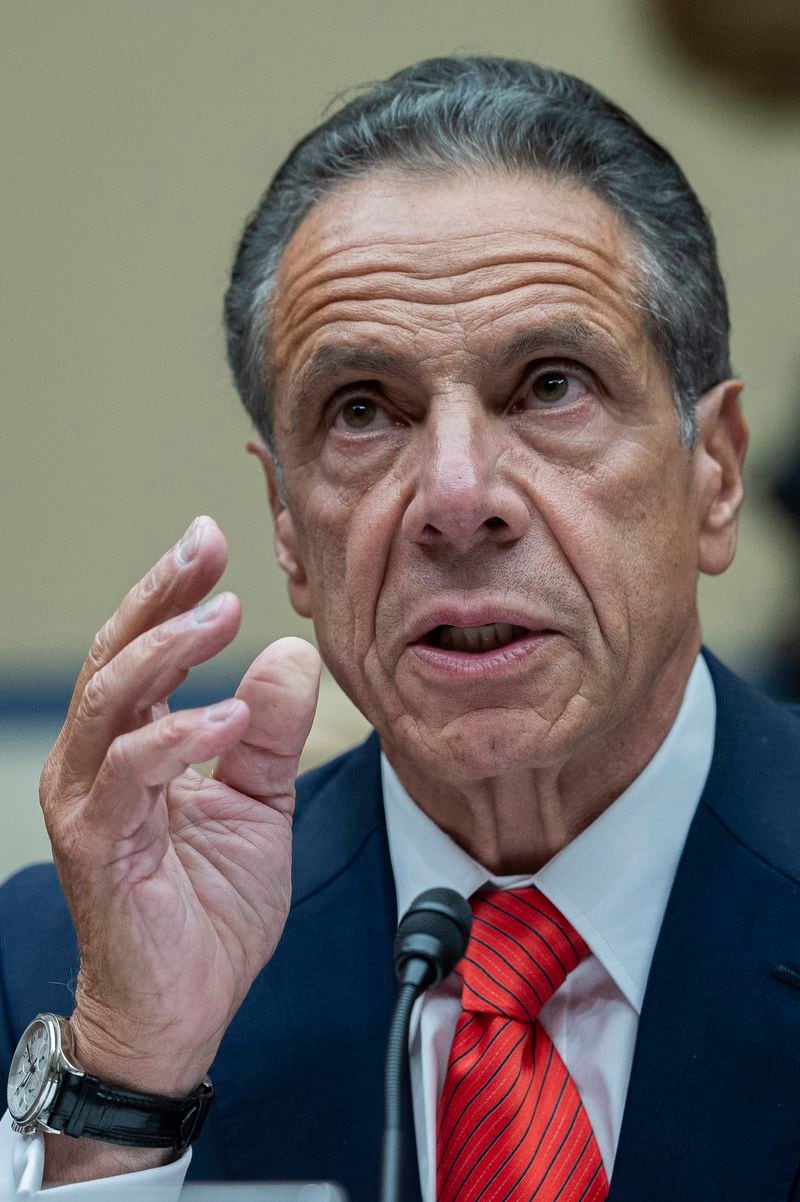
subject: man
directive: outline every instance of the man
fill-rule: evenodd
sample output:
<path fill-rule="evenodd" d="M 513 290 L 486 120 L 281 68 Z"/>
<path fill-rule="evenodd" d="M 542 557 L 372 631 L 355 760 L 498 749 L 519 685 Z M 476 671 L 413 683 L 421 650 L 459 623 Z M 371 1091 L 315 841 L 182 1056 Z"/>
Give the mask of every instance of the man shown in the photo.
<path fill-rule="evenodd" d="M 95 640 L 41 788 L 65 905 L 47 871 L 31 870 L 5 887 L 6 1055 L 37 1010 L 69 1011 L 64 986 L 76 969 L 71 920 L 81 951 L 72 1018 L 62 1026 L 68 1059 L 115 1089 L 156 1096 L 154 1110 L 199 1104 L 209 1069 L 218 1092 L 191 1168 L 200 1177 L 336 1178 L 362 1202 L 377 1193 L 383 1045 L 394 994 L 390 947 L 397 916 L 423 887 L 448 884 L 474 900 L 475 936 L 461 971 L 423 1000 L 411 1030 L 414 1141 L 408 1141 L 406 1191 L 422 1198 L 767 1200 L 798 1197 L 799 1061 L 797 718 L 755 695 L 700 650 L 696 574 L 724 572 L 734 553 L 746 433 L 728 360 L 726 304 L 709 225 L 678 167 L 627 117 L 579 80 L 526 63 L 481 59 L 422 62 L 353 101 L 295 148 L 251 220 L 239 249 L 226 306 L 231 366 L 260 436 L 251 448 L 264 464 L 279 559 L 297 612 L 312 617 L 323 660 L 376 728 L 377 738 L 300 783 L 288 923 L 294 771 L 315 705 L 317 655 L 299 640 L 282 640 L 259 655 L 232 701 L 169 716 L 165 699 L 191 669 L 235 637 L 240 604 L 229 592 L 195 608 L 223 574 L 226 541 L 211 519 L 200 519 L 129 595 Z M 7 1190 L 44 1181 L 90 1199 L 89 1179 L 110 1178 L 117 1198 L 153 1184 L 175 1198 L 189 1155 L 86 1139 L 12 1134 L 4 1119 Z M 38 1052 L 15 1060 L 19 1096 L 33 1088 Z M 186 765 L 219 756 L 210 781 Z M 480 994 L 513 993 L 505 1008 Z"/>

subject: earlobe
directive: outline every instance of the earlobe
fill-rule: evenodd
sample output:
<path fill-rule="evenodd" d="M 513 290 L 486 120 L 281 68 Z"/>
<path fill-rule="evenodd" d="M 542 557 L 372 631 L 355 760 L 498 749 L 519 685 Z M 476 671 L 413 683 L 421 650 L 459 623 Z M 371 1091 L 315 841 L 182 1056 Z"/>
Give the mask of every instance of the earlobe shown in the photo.
<path fill-rule="evenodd" d="M 311 618 L 312 614 L 307 578 L 300 553 L 292 516 L 284 501 L 279 483 L 279 473 L 272 453 L 261 439 L 257 438 L 247 442 L 247 450 L 258 458 L 264 471 L 268 497 L 273 519 L 273 545 L 278 564 L 287 576 L 289 598 L 293 608 L 300 616 Z"/>
<path fill-rule="evenodd" d="M 726 380 L 705 393 L 697 404 L 698 440 L 694 454 L 699 506 L 698 569 L 705 574 L 716 575 L 726 571 L 735 554 L 739 512 L 744 496 L 742 470 L 748 443 L 748 428 L 739 405 L 742 382 L 737 380 Z"/>

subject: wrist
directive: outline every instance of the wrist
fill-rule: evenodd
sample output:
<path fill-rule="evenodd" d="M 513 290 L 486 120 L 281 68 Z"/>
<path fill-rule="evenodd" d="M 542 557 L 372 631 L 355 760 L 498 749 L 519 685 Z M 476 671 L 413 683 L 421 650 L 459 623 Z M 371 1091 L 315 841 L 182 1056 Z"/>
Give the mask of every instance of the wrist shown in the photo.
<path fill-rule="evenodd" d="M 155 1032 L 126 1023 L 89 1016 L 77 1009 L 66 1023 L 61 1024 L 64 1054 L 77 1068 L 113 1086 L 180 1099 L 188 1096 L 204 1078 L 216 1050 L 183 1049 L 172 1040 L 167 1032 Z"/>
<path fill-rule="evenodd" d="M 86 1180 L 165 1165 L 176 1158 L 200 1133 L 213 1099 L 213 1087 L 206 1077 L 198 1087 L 182 1097 L 131 1086 L 131 1059 L 92 1053 L 92 1039 L 83 1053 L 81 1015 L 72 1023 L 52 1013 L 39 1013 L 25 1029 L 14 1053 L 9 1074 L 8 1097 L 13 1129 L 24 1134 L 44 1132 L 48 1159 L 45 1181 L 49 1184 Z M 144 1074 L 148 1081 L 155 1079 L 148 1068 Z M 141 1066 L 137 1056 L 132 1062 Z M 160 1088 L 164 1090 L 162 1071 Z"/>

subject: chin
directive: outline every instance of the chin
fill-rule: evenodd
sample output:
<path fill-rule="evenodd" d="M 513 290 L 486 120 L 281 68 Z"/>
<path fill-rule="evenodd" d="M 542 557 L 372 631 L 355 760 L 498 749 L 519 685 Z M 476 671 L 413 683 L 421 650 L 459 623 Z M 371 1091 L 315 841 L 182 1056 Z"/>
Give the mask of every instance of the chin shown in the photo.
<path fill-rule="evenodd" d="M 560 758 L 551 728 L 537 716 L 505 709 L 475 711 L 452 720 L 436 732 L 424 727 L 414 741 L 417 746 L 403 749 L 406 756 L 415 754 L 421 737 L 424 741 L 420 758 L 425 761 L 425 769 L 440 778 L 456 784 L 489 778 L 540 767 Z"/>

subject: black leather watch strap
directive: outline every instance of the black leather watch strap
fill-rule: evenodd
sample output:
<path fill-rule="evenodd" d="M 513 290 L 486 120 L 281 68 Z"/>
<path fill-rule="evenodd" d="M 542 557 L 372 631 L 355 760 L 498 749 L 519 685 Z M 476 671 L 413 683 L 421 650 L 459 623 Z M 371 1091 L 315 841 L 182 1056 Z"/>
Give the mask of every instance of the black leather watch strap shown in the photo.
<path fill-rule="evenodd" d="M 49 1128 L 76 1137 L 84 1137 L 134 1147 L 168 1148 L 181 1152 L 199 1135 L 215 1091 L 208 1077 L 187 1098 L 177 1099 L 133 1091 L 111 1086 L 90 1075 L 64 1070 L 61 1085 L 50 1109 L 46 1124 Z"/>

